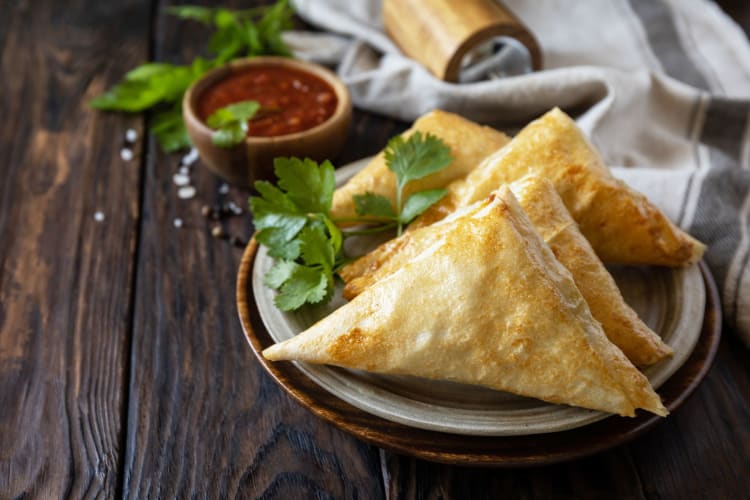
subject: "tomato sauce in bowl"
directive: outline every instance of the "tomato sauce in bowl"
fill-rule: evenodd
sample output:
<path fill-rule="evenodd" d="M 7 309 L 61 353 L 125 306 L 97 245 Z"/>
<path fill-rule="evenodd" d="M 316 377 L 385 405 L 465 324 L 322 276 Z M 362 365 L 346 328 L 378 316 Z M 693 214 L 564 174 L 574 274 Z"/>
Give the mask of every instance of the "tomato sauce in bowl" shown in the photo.
<path fill-rule="evenodd" d="M 322 79 L 307 72 L 287 67 L 268 65 L 247 68 L 233 72 L 206 89 L 198 98 L 196 105 L 199 117 L 205 123 L 206 119 L 217 110 L 233 103 L 248 100 L 256 100 L 261 106 L 260 110 L 248 124 L 248 137 L 273 137 L 291 134 L 308 130 L 328 120 L 335 112 L 338 100 L 333 88 Z"/>

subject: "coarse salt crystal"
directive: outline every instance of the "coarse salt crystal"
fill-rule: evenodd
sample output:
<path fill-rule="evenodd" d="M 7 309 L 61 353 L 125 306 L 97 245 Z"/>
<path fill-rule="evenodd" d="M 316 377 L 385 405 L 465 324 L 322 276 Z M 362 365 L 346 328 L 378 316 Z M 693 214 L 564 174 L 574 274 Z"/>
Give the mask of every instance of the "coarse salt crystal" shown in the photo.
<path fill-rule="evenodd" d="M 176 218 L 173 220 L 173 224 L 175 228 L 181 228 L 183 225 L 183 220 L 180 218 Z"/>
<path fill-rule="evenodd" d="M 184 175 L 180 173 L 173 175 L 173 181 L 175 185 L 180 186 L 187 186 L 190 182 L 190 178 L 186 175 Z"/>
<path fill-rule="evenodd" d="M 105 218 L 104 213 L 101 211 L 96 211 L 94 214 L 94 220 L 98 222 L 102 222 Z"/>
<path fill-rule="evenodd" d="M 193 148 L 191 148 L 190 152 L 182 158 L 181 163 L 186 166 L 189 166 L 193 164 L 198 158 L 198 153 L 197 149 Z"/>
<path fill-rule="evenodd" d="M 233 201 L 230 201 L 227 205 L 227 206 L 232 213 L 236 215 L 241 215 L 243 212 L 241 208 Z"/>
<path fill-rule="evenodd" d="M 126 141 L 130 143 L 134 143 L 137 139 L 138 138 L 138 134 L 136 130 L 132 128 L 130 128 L 125 132 L 125 137 Z"/>
<path fill-rule="evenodd" d="M 186 186 L 180 187 L 178 191 L 178 197 L 182 199 L 189 199 L 194 197 L 196 193 L 196 190 L 194 186 L 188 185 Z"/>

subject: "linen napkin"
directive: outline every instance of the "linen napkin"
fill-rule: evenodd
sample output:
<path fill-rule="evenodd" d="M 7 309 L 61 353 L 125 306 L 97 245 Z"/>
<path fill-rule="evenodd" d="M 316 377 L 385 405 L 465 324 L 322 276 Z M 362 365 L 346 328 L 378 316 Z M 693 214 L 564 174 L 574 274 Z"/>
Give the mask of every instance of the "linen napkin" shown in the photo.
<path fill-rule="evenodd" d="M 543 71 L 473 83 L 451 84 L 436 79 L 423 66 L 403 55 L 382 29 L 380 0 L 294 0 L 299 16 L 329 33 L 291 33 L 288 38 L 298 56 L 338 66 L 337 71 L 351 92 L 355 106 L 409 122 L 437 107 L 512 133 L 555 105 L 572 115 L 612 167 L 613 171 L 663 209 L 675 222 L 709 246 L 705 258 L 719 286 L 725 321 L 750 347 L 750 120 L 750 46 L 743 32 L 715 4 L 704 0 L 628 0 L 571 2 L 507 0 L 503 4 L 525 23 L 537 38 L 543 53 Z"/>

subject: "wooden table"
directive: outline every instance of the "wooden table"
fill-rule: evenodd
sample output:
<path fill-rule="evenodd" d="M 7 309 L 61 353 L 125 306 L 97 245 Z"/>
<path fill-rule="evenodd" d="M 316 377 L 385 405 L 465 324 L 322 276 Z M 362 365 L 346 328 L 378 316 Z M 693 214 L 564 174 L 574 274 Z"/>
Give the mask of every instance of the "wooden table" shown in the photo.
<path fill-rule="evenodd" d="M 92 112 L 84 103 L 120 78 L 125 70 L 147 59 L 180 61 L 193 56 L 206 39 L 204 31 L 162 15 L 166 2 L 135 0 L 110 1 L 0 1 L 0 47 L 4 78 L 0 87 L 0 340 L 0 498 L 117 497 L 178 498 L 229 497 L 298 498 L 492 498 L 507 497 L 748 498 L 750 482 L 750 352 L 726 331 L 714 366 L 700 388 L 684 407 L 642 438 L 597 456 L 567 464 L 519 470 L 473 469 L 439 465 L 392 454 L 363 443 L 310 415 L 281 391 L 260 368 L 246 344 L 236 313 L 234 289 L 241 249 L 209 237 L 210 222 L 200 215 L 201 204 L 231 199 L 244 206 L 248 193 L 234 189 L 226 196 L 217 193 L 222 181 L 201 168 L 192 174 L 199 192 L 196 200 L 179 200 L 172 179 L 179 156 L 161 154 L 152 139 L 139 140 L 132 162 L 119 157 L 124 131 L 132 127 L 144 137 L 145 118 Z M 357 110 L 347 147 L 337 160 L 339 165 L 375 152 L 406 125 Z M 249 216 L 229 220 L 228 231 L 246 236 L 252 231 Z M 748 9 L 736 1 L 725 3 L 748 28 Z"/>

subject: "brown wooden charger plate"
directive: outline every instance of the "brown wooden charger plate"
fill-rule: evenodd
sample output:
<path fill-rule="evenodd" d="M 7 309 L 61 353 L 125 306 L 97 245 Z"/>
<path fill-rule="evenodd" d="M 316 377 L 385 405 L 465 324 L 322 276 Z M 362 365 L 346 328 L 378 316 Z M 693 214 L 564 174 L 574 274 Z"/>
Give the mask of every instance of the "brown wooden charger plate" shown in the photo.
<path fill-rule="evenodd" d="M 258 248 L 254 238 L 245 249 L 238 274 L 237 289 L 238 310 L 244 333 L 254 353 L 264 368 L 286 392 L 313 413 L 360 439 L 390 450 L 428 460 L 450 464 L 509 467 L 548 464 L 584 457 L 627 442 L 662 421 L 660 417 L 642 412 L 635 418 L 612 416 L 601 421 L 571 430 L 547 434 L 503 437 L 472 436 L 451 434 L 415 428 L 374 416 L 347 403 L 320 387 L 303 373 L 291 362 L 270 362 L 261 355 L 262 350 L 275 343 L 263 324 L 252 293 L 251 278 L 254 259 Z M 658 390 L 666 407 L 673 412 L 690 396 L 709 370 L 717 349 L 721 333 L 721 310 L 716 285 L 704 262 L 700 262 L 700 269 L 706 289 L 706 301 L 704 319 L 699 339 L 690 357 Z"/>

